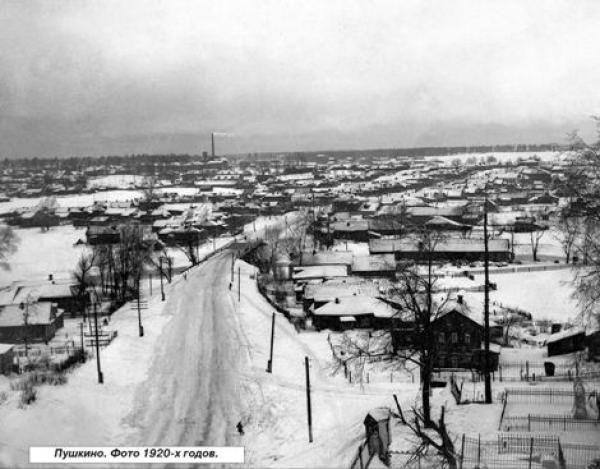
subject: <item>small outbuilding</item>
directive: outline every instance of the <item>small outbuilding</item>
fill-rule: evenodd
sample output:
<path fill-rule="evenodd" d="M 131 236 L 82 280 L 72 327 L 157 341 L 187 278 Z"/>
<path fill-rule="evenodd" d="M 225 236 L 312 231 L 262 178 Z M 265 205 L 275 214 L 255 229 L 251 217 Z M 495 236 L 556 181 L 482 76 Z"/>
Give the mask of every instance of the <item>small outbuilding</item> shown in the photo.
<path fill-rule="evenodd" d="M 7 375 L 11 373 L 13 369 L 14 351 L 14 345 L 12 344 L 0 343 L 0 374 Z"/>
<path fill-rule="evenodd" d="M 566 354 L 584 350 L 586 343 L 586 339 L 585 332 L 582 328 L 574 327 L 551 335 L 546 342 L 548 352 L 548 356 L 552 356 Z"/>
<path fill-rule="evenodd" d="M 390 422 L 391 412 L 388 407 L 379 407 L 371 410 L 365 418 L 364 422 L 366 438 L 369 450 L 369 454 L 371 457 L 378 455 L 379 459 L 385 462 L 389 461 L 389 448 L 391 441 Z"/>

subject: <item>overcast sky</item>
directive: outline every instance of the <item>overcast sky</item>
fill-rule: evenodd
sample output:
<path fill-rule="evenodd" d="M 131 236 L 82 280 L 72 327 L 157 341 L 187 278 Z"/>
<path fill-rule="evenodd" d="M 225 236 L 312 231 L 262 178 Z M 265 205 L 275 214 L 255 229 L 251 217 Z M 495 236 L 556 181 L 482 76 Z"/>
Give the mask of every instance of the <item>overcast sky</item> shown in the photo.
<path fill-rule="evenodd" d="M 167 152 L 195 152 L 209 150 L 211 130 L 231 133 L 216 140 L 220 152 L 278 151 L 524 142 L 562 142 L 566 131 L 579 127 L 591 140 L 590 114 L 600 114 L 600 1 L 462 1 L 244 0 L 178 1 L 132 0 L 0 1 L 0 156 L 56 156 Z"/>

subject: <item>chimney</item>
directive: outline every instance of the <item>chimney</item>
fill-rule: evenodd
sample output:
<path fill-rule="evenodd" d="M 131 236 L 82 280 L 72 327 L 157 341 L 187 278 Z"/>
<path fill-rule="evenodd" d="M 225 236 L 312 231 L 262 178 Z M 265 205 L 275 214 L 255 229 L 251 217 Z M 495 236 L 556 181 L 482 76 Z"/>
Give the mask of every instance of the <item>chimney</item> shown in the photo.
<path fill-rule="evenodd" d="M 48 276 L 48 280 L 51 281 L 53 281 L 53 274 L 49 274 Z"/>
<path fill-rule="evenodd" d="M 340 300 L 337 296 L 335 299 L 335 303 L 338 304 L 340 303 Z"/>
<path fill-rule="evenodd" d="M 215 154 L 215 148 L 214 137 L 214 133 L 211 133 L 211 155 L 214 160 Z"/>

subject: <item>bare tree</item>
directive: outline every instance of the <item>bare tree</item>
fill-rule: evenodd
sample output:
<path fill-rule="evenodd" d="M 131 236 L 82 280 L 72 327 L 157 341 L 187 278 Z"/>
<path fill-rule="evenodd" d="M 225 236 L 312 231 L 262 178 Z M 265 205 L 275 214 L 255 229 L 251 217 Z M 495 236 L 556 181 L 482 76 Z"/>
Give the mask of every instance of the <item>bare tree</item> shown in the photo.
<path fill-rule="evenodd" d="M 574 129 L 574 130 L 567 132 L 566 139 L 568 143 L 571 150 L 581 150 L 587 147 L 587 145 L 583 139 L 579 134 L 579 129 Z"/>
<path fill-rule="evenodd" d="M 184 231 L 175 242 L 175 246 L 182 251 L 193 266 L 198 265 L 200 261 L 199 254 L 199 248 L 202 238 L 201 231 L 192 227 L 184 230 Z"/>
<path fill-rule="evenodd" d="M 571 145 L 572 150 L 576 151 L 576 157 L 572 166 L 566 174 L 568 180 L 574 181 L 568 187 L 571 196 L 569 210 L 580 217 L 583 225 L 577 249 L 582 256 L 585 267 L 575 271 L 574 283 L 575 287 L 574 297 L 578 302 L 582 319 L 587 325 L 595 319 L 600 320 L 600 116 L 592 116 L 596 126 L 597 138 L 593 145 L 589 146 L 580 139 L 575 139 L 578 145 Z"/>
<path fill-rule="evenodd" d="M 584 257 L 587 267 L 575 270 L 575 288 L 574 297 L 578 301 L 581 313 L 585 323 L 589 323 L 594 316 L 600 318 L 600 219 L 594 220 L 588 218 L 582 241 L 582 249 L 584 252 Z"/>
<path fill-rule="evenodd" d="M 339 345 L 340 353 L 343 357 L 343 365 L 345 372 L 350 372 L 354 381 L 363 384 L 365 377 L 365 366 L 372 357 L 379 357 L 390 352 L 390 348 L 389 343 L 384 340 L 375 340 L 378 334 L 383 332 L 361 331 L 356 330 L 354 331 L 347 331 L 342 334 L 341 341 Z M 389 334 L 387 331 L 382 334 Z"/>
<path fill-rule="evenodd" d="M 155 270 L 166 279 L 168 283 L 171 283 L 173 274 L 173 257 L 169 253 L 166 247 L 163 245 L 158 251 L 151 247 L 149 254 L 147 258 L 147 262 L 153 270 Z"/>
<path fill-rule="evenodd" d="M 517 312 L 513 310 L 508 309 L 504 311 L 504 316 L 501 318 L 497 318 L 496 322 L 503 327 L 503 345 L 508 347 L 510 338 L 510 331 L 512 327 L 522 321 L 522 316 Z"/>
<path fill-rule="evenodd" d="M 419 367 L 421 378 L 421 390 L 422 412 L 425 425 L 429 425 L 431 421 L 430 399 L 431 381 L 436 355 L 436 343 L 434 339 L 433 323 L 444 312 L 448 302 L 448 296 L 440 301 L 436 301 L 433 295 L 436 290 L 437 281 L 433 271 L 433 261 L 434 253 L 439 242 L 443 239 L 443 235 L 434 231 L 422 230 L 417 239 L 419 246 L 419 256 L 417 261 L 424 263 L 424 273 L 417 263 L 409 263 L 401 265 L 397 273 L 399 280 L 399 286 L 393 293 L 394 301 L 401 307 L 401 314 L 408 314 L 414 322 L 415 328 L 413 335 L 415 339 L 411 344 L 403 344 L 403 349 L 396 352 L 400 358 L 410 361 Z"/>
<path fill-rule="evenodd" d="M 123 303 L 136 296 L 138 285 L 137 280 L 141 273 L 148 254 L 147 246 L 143 243 L 142 226 L 127 223 L 119 228 L 120 242 L 112 245 L 96 246 L 95 258 L 96 264 L 100 270 L 101 280 L 104 292 L 109 291 L 111 298 L 119 304 Z"/>
<path fill-rule="evenodd" d="M 429 449 L 433 449 L 442 460 L 443 462 L 441 467 L 447 467 L 450 469 L 457 469 L 457 461 L 459 456 L 455 448 L 454 443 L 448 431 L 445 421 L 445 407 L 442 406 L 439 420 L 436 422 L 432 420 L 426 421 L 424 414 L 417 409 L 413 409 L 414 417 L 413 422 L 407 421 L 407 425 L 420 441 L 414 453 L 414 458 L 419 458 L 428 454 Z"/>
<path fill-rule="evenodd" d="M 532 253 L 533 261 L 536 262 L 538 261 L 538 253 L 540 242 L 543 237 L 545 233 L 546 227 L 538 226 L 534 226 L 530 234 L 530 242 Z"/>
<path fill-rule="evenodd" d="M 302 251 L 303 237 L 305 231 L 309 225 L 309 220 L 305 214 L 300 214 L 289 222 L 285 218 L 283 224 L 277 224 L 266 227 L 260 237 L 263 243 L 256 251 L 255 255 L 258 266 L 261 272 L 265 273 L 273 269 L 275 259 L 278 253 L 284 253 L 292 258 L 300 255 Z"/>
<path fill-rule="evenodd" d="M 73 294 L 79 306 L 79 309 L 85 318 L 85 310 L 87 305 L 88 291 L 89 288 L 94 285 L 91 273 L 95 266 L 97 251 L 93 251 L 90 253 L 81 255 L 73 272 L 73 276 L 75 281 L 75 287 Z"/>
<path fill-rule="evenodd" d="M 154 204 L 158 198 L 158 194 L 156 190 L 156 178 L 152 176 L 147 176 L 149 177 L 145 177 L 142 186 L 142 190 L 143 194 L 142 201 L 145 209 L 150 210 L 152 209 Z"/>
<path fill-rule="evenodd" d="M 581 222 L 579 218 L 570 216 L 566 213 L 562 213 L 559 219 L 558 229 L 553 236 L 560 242 L 564 254 L 567 265 L 570 261 L 574 246 L 581 234 Z"/>
<path fill-rule="evenodd" d="M 10 270 L 10 265 L 8 261 L 8 256 L 16 251 L 18 243 L 18 238 L 13 230 L 10 226 L 6 225 L 0 225 L 0 268 L 6 270 Z"/>

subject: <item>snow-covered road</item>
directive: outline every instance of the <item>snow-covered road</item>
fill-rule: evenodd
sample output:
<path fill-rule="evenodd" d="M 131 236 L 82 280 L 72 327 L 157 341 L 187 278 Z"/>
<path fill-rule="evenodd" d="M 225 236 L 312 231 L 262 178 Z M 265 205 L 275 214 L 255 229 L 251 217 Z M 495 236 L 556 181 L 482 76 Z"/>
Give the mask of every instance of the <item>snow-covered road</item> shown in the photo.
<path fill-rule="evenodd" d="M 246 464 L 252 466 L 345 467 L 362 435 L 362 419 L 370 408 L 390 401 L 391 385 L 359 387 L 348 385 L 342 378 L 329 376 L 326 336 L 318 333 L 298 334 L 292 325 L 279 314 L 277 319 L 273 374 L 265 373 L 268 354 L 272 308 L 258 292 L 253 278 L 254 267 L 240 261 L 236 261 L 234 287 L 230 290 L 231 254 L 224 251 L 195 269 L 175 289 L 166 306 L 172 315 L 156 346 L 147 379 L 136 388 L 133 408 L 127 421 L 134 428 L 127 445 L 242 446 L 246 447 Z M 311 364 L 315 442 L 307 442 L 304 356 L 309 356 Z M 247 434 L 242 437 L 235 431 L 238 420 L 243 422 Z M 406 385 L 403 398 L 416 392 L 413 385 Z M 238 302 L 237 285 L 241 278 L 242 295 Z"/>
<path fill-rule="evenodd" d="M 348 384 L 341 375 L 333 376 L 326 333 L 299 332 L 277 312 L 273 373 L 266 373 L 273 309 L 257 290 L 254 266 L 236 260 L 233 288 L 229 289 L 232 255 L 227 250 L 214 256 L 165 286 L 167 301 L 162 302 L 158 293 L 148 297 L 148 309 L 143 312 L 144 338 L 138 337 L 137 313 L 128 304 L 113 314 L 110 326 L 119 332 L 118 337 L 101 352 L 104 384 L 97 384 L 95 359 L 67 372 L 68 382 L 62 386 L 38 386 L 38 400 L 25 409 L 18 409 L 18 392 L 8 390 L 9 398 L 0 408 L 0 467 L 26 467 L 29 446 L 196 446 L 245 446 L 246 467 L 347 467 L 364 435 L 362 420 L 371 407 L 392 404 L 392 393 L 397 393 L 402 403 L 408 405 L 416 394 L 416 385 L 403 383 L 373 383 L 362 386 Z M 308 443 L 304 357 L 310 359 L 314 442 Z M 235 426 L 242 420 L 246 434 L 240 438 Z M 242 284 L 240 301 L 237 294 L 238 281 Z M 263 224 L 282 222 L 276 218 Z"/>
<path fill-rule="evenodd" d="M 239 373 L 247 362 L 235 317 L 228 289 L 231 264 L 231 256 L 224 251 L 192 271 L 168 306 L 174 308 L 175 314 L 162 334 L 148 378 L 137 390 L 132 424 L 141 430 L 134 435 L 132 445 L 174 445 L 191 446 L 196 445 L 219 446 L 240 444 L 234 425 L 241 419 L 240 402 Z"/>

